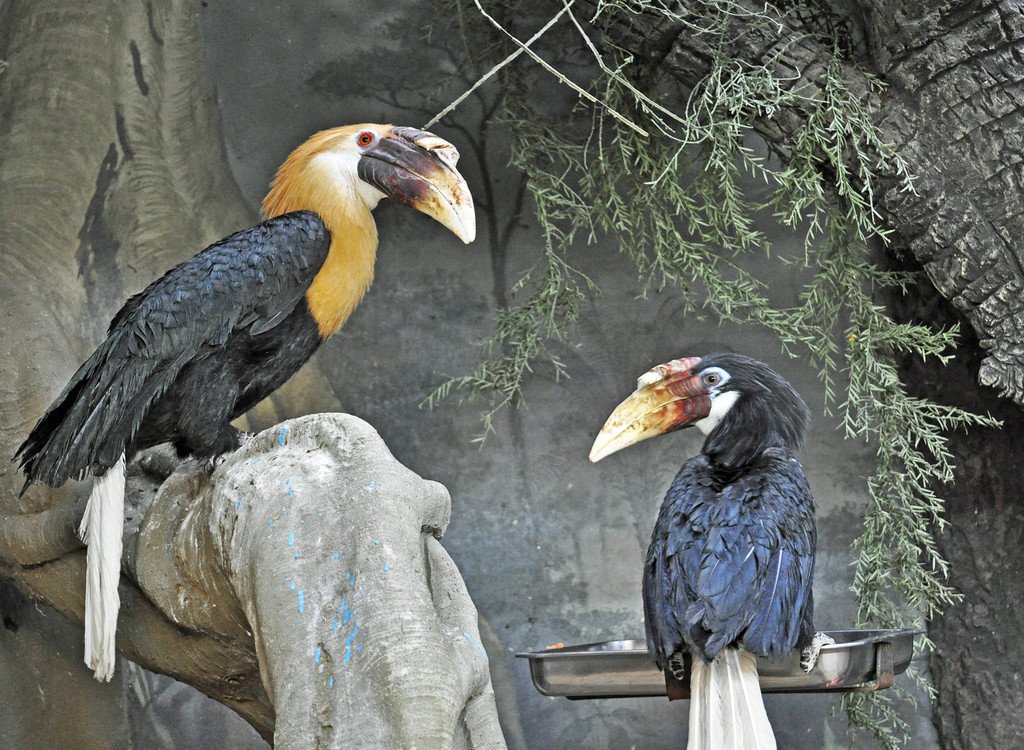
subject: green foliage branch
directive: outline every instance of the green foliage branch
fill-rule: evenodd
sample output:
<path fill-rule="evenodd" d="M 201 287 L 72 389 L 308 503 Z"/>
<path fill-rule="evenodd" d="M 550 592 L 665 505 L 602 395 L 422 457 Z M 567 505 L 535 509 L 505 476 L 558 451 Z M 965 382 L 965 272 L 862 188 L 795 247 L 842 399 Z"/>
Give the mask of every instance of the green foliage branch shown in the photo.
<path fill-rule="evenodd" d="M 875 469 L 867 481 L 869 503 L 856 551 L 852 589 L 857 599 L 857 626 L 915 627 L 958 597 L 945 581 L 948 565 L 937 548 L 935 534 L 945 526 L 944 505 L 934 488 L 954 478 L 946 433 L 970 425 L 996 425 L 993 419 L 913 396 L 899 373 L 898 358 L 906 354 L 948 361 L 958 331 L 897 322 L 877 299 L 908 284 L 912 277 L 882 268 L 872 249 L 890 235 L 874 201 L 878 173 L 896 175 L 902 190 L 913 190 L 912 178 L 894 145 L 884 142 L 873 123 L 871 105 L 882 86 L 874 81 L 870 92 L 851 91 L 843 74 L 845 62 L 840 40 L 830 38 L 823 85 L 812 91 L 778 76 L 774 58 L 759 64 L 717 53 L 705 78 L 688 92 L 677 91 L 621 51 L 601 54 L 589 31 L 613 14 L 659 13 L 711 39 L 725 40 L 739 17 L 746 23 L 775 23 L 783 11 L 769 4 L 755 15 L 730 0 L 706 0 L 699 25 L 659 0 L 602 0 L 593 19 L 581 19 L 567 1 L 558 12 L 591 64 L 582 105 L 555 118 L 523 82 L 506 92 L 503 120 L 512 135 L 511 165 L 524 173 L 543 239 L 541 256 L 512 289 L 519 303 L 499 312 L 493 334 L 483 344 L 483 358 L 472 373 L 447 380 L 428 398 L 431 405 L 457 391 L 490 399 L 483 416 L 484 436 L 493 429 L 494 414 L 517 400 L 527 375 L 540 365 L 550 367 L 558 378 L 567 372 L 556 351 L 580 316 L 581 303 L 597 290 L 593 282 L 568 260 L 576 245 L 608 238 L 635 263 L 644 293 L 668 288 L 681 290 L 686 314 L 714 313 L 721 321 L 760 325 L 773 333 L 786 353 L 811 360 L 824 386 L 827 411 L 836 412 L 847 437 L 871 442 L 875 451 Z M 850 722 L 872 733 L 883 747 L 898 748 L 908 739 L 908 729 L 891 697 L 853 694 L 842 701 Z M 807 114 L 803 128 L 776 159 L 752 147 L 755 121 L 794 106 Z M 769 281 L 746 272 L 743 257 L 756 250 L 806 278 L 795 306 L 776 304 Z M 777 253 L 754 220 L 766 212 L 803 238 L 803 254 L 794 258 Z M 542 57 L 474 2 L 513 51 L 500 66 L 526 52 L 536 61 Z M 765 195 L 751 195 L 743 186 L 745 173 L 769 186 Z"/>

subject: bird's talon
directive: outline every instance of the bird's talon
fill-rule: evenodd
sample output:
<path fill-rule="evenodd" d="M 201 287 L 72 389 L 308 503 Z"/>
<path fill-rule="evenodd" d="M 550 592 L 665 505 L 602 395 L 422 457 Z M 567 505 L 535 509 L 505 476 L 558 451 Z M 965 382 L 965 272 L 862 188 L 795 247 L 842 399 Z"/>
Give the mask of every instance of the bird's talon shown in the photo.
<path fill-rule="evenodd" d="M 677 681 L 688 684 L 688 673 L 682 653 L 677 652 L 669 660 L 667 664 L 667 669 Z"/>
<path fill-rule="evenodd" d="M 807 673 L 813 670 L 817 663 L 821 649 L 827 645 L 835 645 L 835 640 L 823 632 L 818 631 L 814 636 L 809 646 L 802 651 L 800 664 L 803 671 Z"/>
<path fill-rule="evenodd" d="M 142 453 L 137 462 L 138 467 L 144 474 L 162 481 L 168 479 L 181 462 L 167 451 L 155 448 Z"/>
<path fill-rule="evenodd" d="M 207 472 L 211 474 L 225 461 L 224 453 L 219 455 L 207 458 L 203 463 Z"/>

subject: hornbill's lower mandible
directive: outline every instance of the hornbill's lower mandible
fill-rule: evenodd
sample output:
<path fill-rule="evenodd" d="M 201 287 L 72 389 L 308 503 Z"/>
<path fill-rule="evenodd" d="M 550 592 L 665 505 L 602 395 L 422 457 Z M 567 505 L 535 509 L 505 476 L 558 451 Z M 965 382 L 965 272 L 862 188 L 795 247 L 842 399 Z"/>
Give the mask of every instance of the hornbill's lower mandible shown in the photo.
<path fill-rule="evenodd" d="M 676 360 L 657 366 L 639 378 L 636 390 L 612 412 L 595 441 L 589 458 L 594 461 L 646 438 L 694 425 L 707 435 L 702 451 L 683 465 L 665 496 L 652 536 L 642 579 L 647 641 L 659 668 L 676 670 L 675 657 L 686 647 L 693 656 L 688 750 L 746 750 L 776 747 L 758 686 L 757 657 L 779 658 L 797 647 L 808 647 L 806 658 L 812 665 L 821 643 L 812 626 L 812 583 L 816 538 L 814 502 L 797 455 L 808 421 L 808 409 L 791 385 L 764 364 L 737 354 L 714 354 Z"/>
<path fill-rule="evenodd" d="M 140 450 L 170 441 L 180 454 L 209 459 L 239 447 L 239 433 L 229 422 L 278 388 L 309 359 L 323 341 L 340 328 L 367 291 L 373 276 L 378 233 L 371 211 L 386 196 L 432 216 L 468 244 L 476 237 L 473 204 L 467 185 L 455 167 L 459 154 L 451 144 L 426 131 L 387 125 L 365 124 L 320 131 L 296 149 L 279 169 L 263 205 L 264 221 L 214 244 L 172 270 L 127 301 L 111 322 L 106 339 L 79 369 L 16 452 L 28 481 L 60 486 L 70 478 L 96 477 L 80 531 L 88 543 L 85 618 L 85 660 L 101 681 L 113 676 L 123 515 L 125 463 Z"/>

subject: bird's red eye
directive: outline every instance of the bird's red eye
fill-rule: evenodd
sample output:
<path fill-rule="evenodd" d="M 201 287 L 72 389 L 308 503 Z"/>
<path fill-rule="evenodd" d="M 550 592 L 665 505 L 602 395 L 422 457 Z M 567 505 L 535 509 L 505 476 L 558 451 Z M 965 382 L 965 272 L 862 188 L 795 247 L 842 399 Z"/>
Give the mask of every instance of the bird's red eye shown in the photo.
<path fill-rule="evenodd" d="M 371 131 L 361 131 L 356 138 L 357 145 L 362 148 L 366 148 L 372 145 L 376 139 L 376 135 Z"/>

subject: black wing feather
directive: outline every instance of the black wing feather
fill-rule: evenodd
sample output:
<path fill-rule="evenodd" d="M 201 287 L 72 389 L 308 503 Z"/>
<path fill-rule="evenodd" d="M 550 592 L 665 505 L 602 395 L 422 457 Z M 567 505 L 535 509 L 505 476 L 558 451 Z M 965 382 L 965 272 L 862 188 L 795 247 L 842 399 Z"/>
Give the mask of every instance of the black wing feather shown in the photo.
<path fill-rule="evenodd" d="M 749 651 L 776 659 L 797 646 L 809 621 L 815 542 L 814 503 L 802 469 L 790 451 L 770 448 L 753 468 L 731 483 L 719 487 L 706 456 L 698 456 L 687 462 L 678 474 L 664 500 L 648 552 L 644 581 L 644 600 L 648 640 L 660 668 L 684 645 L 709 661 L 723 648 L 739 642 Z"/>
<path fill-rule="evenodd" d="M 209 247 L 172 270 L 129 299 L 112 320 L 107 338 L 80 368 L 34 428 L 16 454 L 29 483 L 39 481 L 58 487 L 69 478 L 101 473 L 109 468 L 132 441 L 153 401 L 172 385 L 184 366 L 222 346 L 235 331 L 247 330 L 253 334 L 265 333 L 283 320 L 300 302 L 326 258 L 331 240 L 322 220 L 312 212 L 300 211 L 279 216 L 237 233 Z"/>
<path fill-rule="evenodd" d="M 647 639 L 659 668 L 664 669 L 670 659 L 684 644 L 687 627 L 685 616 L 698 597 L 687 579 L 685 555 L 698 529 L 693 527 L 692 518 L 716 499 L 716 493 L 706 478 L 709 474 L 707 459 L 701 455 L 689 460 L 678 473 L 662 504 L 648 550 L 643 583 L 643 593 Z"/>

